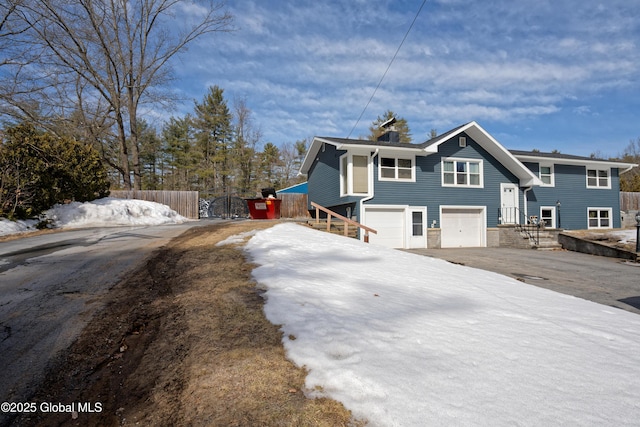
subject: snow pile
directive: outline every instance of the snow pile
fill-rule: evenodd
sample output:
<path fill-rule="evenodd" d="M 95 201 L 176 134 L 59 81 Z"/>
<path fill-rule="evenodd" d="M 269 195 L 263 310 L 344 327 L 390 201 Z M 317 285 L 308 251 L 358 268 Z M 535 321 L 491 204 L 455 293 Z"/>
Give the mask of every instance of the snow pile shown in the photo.
<path fill-rule="evenodd" d="M 44 213 L 44 219 L 51 221 L 55 228 L 73 228 L 94 226 L 98 227 L 102 226 L 157 225 L 184 222 L 188 220 L 165 205 L 153 202 L 130 199 L 104 198 L 85 203 L 75 202 L 67 204 L 58 204 Z M 0 235 L 6 235 L 24 231 L 33 230 L 38 221 L 33 220 L 13 222 L 6 220 L 0 220 Z"/>
<path fill-rule="evenodd" d="M 625 244 L 630 243 L 636 243 L 636 237 L 637 231 L 634 229 L 629 229 L 627 230 L 614 231 L 608 234 L 612 235 L 614 238 L 618 239 L 619 243 Z"/>
<path fill-rule="evenodd" d="M 628 312 L 531 286 L 501 275 L 317 232 L 294 224 L 282 224 L 257 233 L 245 247 L 259 267 L 254 270 L 254 278 L 267 289 L 265 312 L 271 323 L 282 325 L 283 340 L 289 358 L 309 370 L 306 386 L 312 396 L 327 395 L 344 403 L 357 417 L 366 418 L 374 426 L 475 425 L 636 425 L 640 416 L 640 345 L 640 317 Z"/>
<path fill-rule="evenodd" d="M 79 227 L 113 225 L 158 225 L 170 223 L 181 223 L 187 220 L 168 207 L 168 206 L 153 202 L 129 199 L 104 198 L 85 203 L 75 202 L 67 204 L 57 204 L 51 209 L 45 212 L 46 217 L 51 220 L 56 227 Z"/>
<path fill-rule="evenodd" d="M 16 221 L 11 221 L 5 218 L 0 218 L 0 236 L 12 234 L 16 234 L 35 229 L 38 222 L 37 220 L 28 220 L 24 221 L 20 220 Z"/>

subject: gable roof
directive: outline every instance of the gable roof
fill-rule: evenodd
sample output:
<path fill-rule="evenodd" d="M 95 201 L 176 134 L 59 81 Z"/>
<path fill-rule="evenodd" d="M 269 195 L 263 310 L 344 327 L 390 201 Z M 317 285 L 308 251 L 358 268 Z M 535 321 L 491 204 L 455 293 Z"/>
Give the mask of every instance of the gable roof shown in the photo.
<path fill-rule="evenodd" d="M 502 164 L 519 179 L 520 185 L 525 187 L 542 184 L 539 178 L 474 121 L 457 127 L 445 133 L 420 144 L 412 144 L 396 142 L 376 141 L 350 139 L 327 137 L 315 137 L 300 170 L 301 173 L 307 173 L 311 167 L 322 144 L 333 144 L 337 149 L 360 148 L 369 148 L 373 150 L 386 148 L 410 152 L 416 155 L 427 156 L 438 152 L 438 146 L 463 132 L 468 135 Z"/>
<path fill-rule="evenodd" d="M 474 122 L 470 122 L 459 126 L 446 132 L 431 139 L 426 141 L 419 145 L 425 149 L 432 146 L 437 146 L 453 137 L 457 134 L 463 131 L 463 129 L 468 127 L 472 124 L 478 125 Z"/>
<path fill-rule="evenodd" d="M 440 145 L 448 141 L 461 133 L 465 133 L 496 159 L 520 180 L 520 186 L 527 187 L 535 185 L 541 185 L 542 183 L 538 177 L 510 152 L 496 140 L 478 124 L 474 120 L 451 130 L 419 145 L 428 153 L 436 153 Z"/>

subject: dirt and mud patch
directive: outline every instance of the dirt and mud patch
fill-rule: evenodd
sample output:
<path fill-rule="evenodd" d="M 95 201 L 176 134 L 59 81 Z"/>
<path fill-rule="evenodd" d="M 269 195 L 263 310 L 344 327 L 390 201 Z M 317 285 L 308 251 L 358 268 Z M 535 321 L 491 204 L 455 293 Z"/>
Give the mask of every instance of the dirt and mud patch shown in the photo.
<path fill-rule="evenodd" d="M 270 227 L 274 223 L 246 221 L 191 229 L 154 254 L 144 266 L 119 283 L 103 297 L 108 300 L 71 347 L 52 362 L 45 380 L 29 400 L 33 402 L 51 402 L 66 405 L 72 412 L 24 414 L 12 420 L 12 425 L 23 426 L 179 426 L 337 426 L 360 425 L 340 403 L 327 399 L 307 399 L 303 393 L 306 372 L 286 359 L 278 326 L 269 323 L 264 316 L 261 292 L 251 279 L 252 264 L 248 263 L 241 248 L 233 245 L 215 246 L 227 237 L 253 229 Z"/>

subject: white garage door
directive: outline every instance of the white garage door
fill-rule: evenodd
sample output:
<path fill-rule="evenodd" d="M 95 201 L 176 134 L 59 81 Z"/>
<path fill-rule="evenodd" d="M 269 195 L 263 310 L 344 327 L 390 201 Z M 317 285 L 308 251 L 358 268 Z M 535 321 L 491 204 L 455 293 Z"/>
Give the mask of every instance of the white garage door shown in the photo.
<path fill-rule="evenodd" d="M 365 221 L 365 225 L 377 230 L 377 234 L 370 233 L 369 236 L 370 243 L 384 246 L 392 248 L 404 248 L 405 222 L 405 212 L 404 208 L 366 208 Z"/>
<path fill-rule="evenodd" d="M 485 246 L 485 235 L 484 208 L 442 208 L 441 221 L 441 247 L 445 248 L 464 247 L 478 247 Z"/>

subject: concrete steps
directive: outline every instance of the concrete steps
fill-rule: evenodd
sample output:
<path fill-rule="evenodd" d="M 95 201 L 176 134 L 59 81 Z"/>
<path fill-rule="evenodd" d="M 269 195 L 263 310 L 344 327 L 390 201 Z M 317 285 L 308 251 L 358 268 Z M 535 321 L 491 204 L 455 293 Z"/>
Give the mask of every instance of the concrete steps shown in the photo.
<path fill-rule="evenodd" d="M 530 238 L 531 247 L 535 249 L 542 250 L 555 250 L 562 249 L 562 244 L 558 243 L 557 236 L 557 231 L 551 232 L 544 230 L 540 230 L 539 233 L 534 232 L 534 236 L 539 239 L 537 244 Z M 529 238 L 528 237 L 525 232 L 525 237 Z"/>
<path fill-rule="evenodd" d="M 562 245 L 560 244 L 556 241 L 543 241 L 542 238 L 541 238 L 537 245 L 532 245 L 532 247 L 538 250 L 557 250 L 562 249 Z"/>

